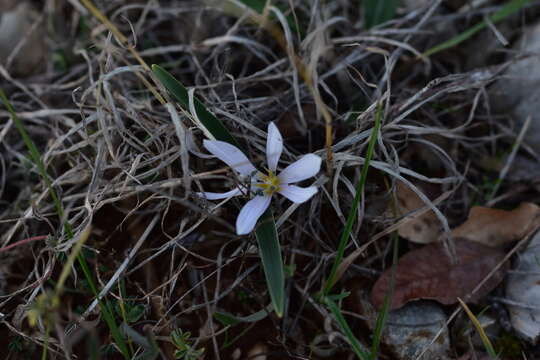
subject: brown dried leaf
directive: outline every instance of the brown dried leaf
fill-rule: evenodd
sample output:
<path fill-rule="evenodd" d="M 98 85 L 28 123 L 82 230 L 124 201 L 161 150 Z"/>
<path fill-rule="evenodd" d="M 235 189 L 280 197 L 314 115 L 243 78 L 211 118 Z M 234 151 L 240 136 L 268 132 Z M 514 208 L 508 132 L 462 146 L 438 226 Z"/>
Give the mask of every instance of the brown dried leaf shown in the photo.
<path fill-rule="evenodd" d="M 396 309 L 410 301 L 420 299 L 432 299 L 444 304 L 456 304 L 458 296 L 472 302 L 477 301 L 499 284 L 502 280 L 506 271 L 507 265 L 506 263 L 490 277 L 479 290 L 468 299 L 467 296 L 495 267 L 505 256 L 504 250 L 496 249 L 462 239 L 455 239 L 456 263 L 452 264 L 443 243 L 430 244 L 416 250 L 410 251 L 399 259 L 395 275 L 395 287 L 391 304 L 391 309 Z M 385 296 L 388 292 L 391 274 L 391 269 L 387 269 L 379 278 L 372 289 L 371 298 L 373 304 L 378 308 L 382 306 Z"/>
<path fill-rule="evenodd" d="M 425 244 L 437 241 L 441 230 L 441 224 L 435 213 L 431 209 L 419 215 L 409 215 L 409 214 L 426 206 L 426 205 L 415 192 L 402 182 L 398 182 L 396 186 L 396 192 L 398 203 L 398 215 L 401 216 L 407 215 L 412 218 L 407 222 L 399 227 L 398 232 L 399 235 L 413 242 L 418 243 Z"/>
<path fill-rule="evenodd" d="M 452 237 L 457 238 L 463 238 L 489 246 L 496 247 L 521 239 L 527 234 L 537 228 L 540 224 L 540 207 L 531 203 L 522 203 L 519 207 L 511 211 L 481 207 L 473 207 L 470 212 L 467 221 L 452 231 Z"/>

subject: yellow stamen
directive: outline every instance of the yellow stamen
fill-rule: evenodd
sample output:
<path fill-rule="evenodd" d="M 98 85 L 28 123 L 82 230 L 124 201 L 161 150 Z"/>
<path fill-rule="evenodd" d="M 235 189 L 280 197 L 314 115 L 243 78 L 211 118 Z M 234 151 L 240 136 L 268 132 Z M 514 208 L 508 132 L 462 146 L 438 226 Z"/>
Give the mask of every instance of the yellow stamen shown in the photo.
<path fill-rule="evenodd" d="M 270 196 L 274 193 L 280 190 L 281 190 L 281 183 L 279 178 L 271 171 L 269 171 L 267 175 L 261 174 L 260 177 L 261 181 L 262 179 L 262 183 L 258 183 L 254 185 L 262 189 L 265 194 L 265 195 Z"/>

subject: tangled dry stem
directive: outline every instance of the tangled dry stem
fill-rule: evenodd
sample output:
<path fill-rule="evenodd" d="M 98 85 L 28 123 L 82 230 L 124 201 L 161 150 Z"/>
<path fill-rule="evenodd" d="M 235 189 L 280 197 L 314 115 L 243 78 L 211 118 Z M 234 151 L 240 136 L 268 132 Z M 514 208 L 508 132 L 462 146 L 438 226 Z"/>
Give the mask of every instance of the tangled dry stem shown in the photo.
<path fill-rule="evenodd" d="M 408 184 L 437 215 L 446 233 L 450 228 L 439 203 L 432 202 L 415 183 L 437 184 L 443 191 L 468 188 L 469 152 L 482 154 L 500 139 L 509 137 L 509 131 L 488 118 L 486 88 L 504 69 L 506 64 L 457 74 L 452 66 L 421 59 L 419 48 L 432 43 L 434 25 L 457 20 L 455 15 L 437 13 L 440 1 L 358 36 L 357 8 L 348 1 L 335 1 L 325 6 L 320 2 L 293 1 L 296 14 L 274 11 L 285 36 L 277 40 L 258 27 L 196 1 L 172 1 L 166 5 L 150 2 L 115 1 L 99 3 L 102 12 L 121 32 L 112 36 L 100 22 L 88 17 L 83 7 L 66 5 L 53 11 L 72 14 L 61 28 L 76 28 L 85 19 L 90 25 L 90 33 L 64 35 L 64 42 L 74 44 L 72 64 L 61 73 L 48 63 L 43 72 L 23 79 L 11 75 L 8 69 L 0 67 L 4 89 L 38 147 L 66 212 L 66 219 L 57 219 L 47 188 L 26 156 L 26 150 L 5 110 L 0 131 L 0 243 L 3 248 L 2 270 L 20 282 L 5 289 L 1 298 L 2 320 L 12 332 L 42 346 L 47 334 L 43 324 L 32 330 L 23 323 L 24 312 L 50 282 L 61 265 L 59 255 L 70 251 L 75 240 L 67 237 L 61 221 L 68 221 L 77 233 L 94 222 L 96 239 L 88 243 L 85 250 L 94 257 L 93 268 L 103 297 L 122 299 L 117 283 L 126 283 L 129 298 L 145 305 L 152 333 L 163 337 L 176 327 L 193 328 L 197 344 L 211 344 L 215 358 L 221 358 L 218 337 L 224 330 L 213 319 L 214 312 L 226 309 L 234 293 L 246 290 L 262 310 L 269 296 L 254 293 L 262 276 L 251 239 L 235 237 L 230 216 L 238 211 L 236 199 L 206 204 L 193 196 L 193 191 L 221 191 L 232 176 L 217 161 L 207 158 L 198 145 L 205 135 L 194 120 L 194 112 L 164 102 L 140 80 L 151 75 L 137 60 L 162 63 L 190 88 L 254 154 L 264 153 L 266 123 L 275 120 L 286 135 L 285 165 L 307 150 L 325 157 L 331 153 L 329 177 L 321 175 L 316 183 L 322 191 L 308 205 L 283 203 L 276 204 L 277 222 L 286 264 L 301 264 L 287 284 L 287 298 L 301 296 L 279 324 L 271 317 L 278 336 L 274 339 L 285 351 L 302 356 L 311 340 L 301 333 L 314 327 L 303 310 L 319 313 L 322 322 L 329 318 L 328 311 L 314 300 L 335 251 L 337 239 L 351 205 L 378 101 L 384 103 L 384 118 L 374 160 L 370 165 L 378 180 L 386 178 L 390 188 L 374 181 L 368 184 L 347 253 L 357 250 L 375 235 L 375 240 L 362 248 L 367 257 L 349 268 L 348 279 L 359 274 L 370 277 L 382 270 L 373 266 L 389 252 L 382 237 L 400 219 L 384 217 L 379 203 L 390 199 L 396 179 Z M 85 320 L 96 313 L 97 300 L 85 301 L 80 314 L 62 313 L 71 322 L 59 321 L 47 342 L 50 352 L 70 357 L 77 329 L 89 328 Z M 420 171 L 404 157 L 409 145 L 429 154 L 444 171 Z M 308 20 L 303 40 L 289 25 L 284 16 Z M 468 190 L 452 194 L 453 207 L 467 207 Z M 336 326 L 326 322 L 325 334 L 337 347 Z M 48 239 L 29 243 L 20 240 L 46 234 Z M 73 287 L 80 283 L 82 274 L 73 268 Z M 487 124 L 490 130 L 473 137 L 474 129 Z M 431 71 L 441 74 L 433 80 L 422 82 Z M 333 226 L 321 219 L 336 218 Z M 146 280 L 141 277 L 141 271 L 148 271 Z M 362 102 L 360 110 L 350 110 Z M 116 236 L 129 242 L 120 244 Z M 433 104 L 443 104 L 439 111 Z"/>

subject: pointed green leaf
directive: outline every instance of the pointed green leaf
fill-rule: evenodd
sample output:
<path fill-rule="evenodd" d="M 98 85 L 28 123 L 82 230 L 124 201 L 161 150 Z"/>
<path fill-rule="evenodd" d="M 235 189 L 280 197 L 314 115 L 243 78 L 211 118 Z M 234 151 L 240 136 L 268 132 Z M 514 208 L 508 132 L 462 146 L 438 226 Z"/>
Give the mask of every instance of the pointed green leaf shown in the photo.
<path fill-rule="evenodd" d="M 395 15 L 398 2 L 397 0 L 363 0 L 364 10 L 364 17 L 365 27 L 369 29 L 374 26 L 378 25 L 392 19 Z"/>
<path fill-rule="evenodd" d="M 222 122 L 213 115 L 198 98 L 194 96 L 193 103 L 197 116 L 200 121 L 202 126 L 218 140 L 227 142 L 239 148 L 241 148 L 236 140 L 225 127 Z M 189 98 L 188 91 L 180 82 L 164 69 L 158 65 L 152 65 L 152 70 L 154 74 L 160 82 L 176 100 L 177 100 L 184 110 L 189 111 Z"/>
<path fill-rule="evenodd" d="M 263 215 L 256 230 L 256 235 L 258 243 L 268 288 L 276 314 L 280 317 L 283 316 L 285 299 L 284 289 L 285 285 L 283 264 L 280 246 L 273 216 L 271 211 L 267 210 Z"/>

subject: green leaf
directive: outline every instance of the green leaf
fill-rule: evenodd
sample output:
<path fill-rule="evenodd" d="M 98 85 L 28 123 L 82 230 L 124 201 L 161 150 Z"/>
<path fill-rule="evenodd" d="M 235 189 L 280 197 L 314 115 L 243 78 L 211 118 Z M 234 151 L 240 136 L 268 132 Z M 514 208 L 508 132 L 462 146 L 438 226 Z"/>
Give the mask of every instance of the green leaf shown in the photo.
<path fill-rule="evenodd" d="M 199 99 L 194 96 L 193 103 L 197 116 L 205 130 L 207 131 L 218 140 L 227 142 L 241 149 L 240 145 L 225 127 L 205 106 Z M 154 74 L 160 82 L 168 91 L 180 104 L 184 110 L 189 111 L 189 98 L 187 89 L 175 78 L 167 71 L 158 65 L 152 65 L 152 70 Z"/>
<path fill-rule="evenodd" d="M 22 337 L 18 336 L 16 336 L 13 340 L 8 343 L 8 351 L 11 352 L 22 352 L 23 348 L 22 341 Z"/>
<path fill-rule="evenodd" d="M 364 348 L 355 336 L 344 318 L 339 308 L 335 302 L 329 297 L 325 297 L 324 300 L 325 303 L 332 313 L 336 319 L 336 320 L 343 331 L 345 335 L 353 350 L 359 359 L 364 360 L 371 360 L 370 354 Z"/>
<path fill-rule="evenodd" d="M 260 14 L 262 13 L 264 9 L 266 4 L 266 0 L 241 0 L 239 1 L 249 7 L 255 11 Z"/>
<path fill-rule="evenodd" d="M 144 305 L 139 304 L 130 308 L 127 314 L 127 321 L 130 323 L 134 323 L 140 320 L 144 314 L 146 309 Z"/>
<path fill-rule="evenodd" d="M 259 243 L 260 254 L 262 261 L 268 288 L 276 314 L 281 317 L 284 311 L 284 273 L 279 241 L 275 223 L 272 212 L 269 208 L 263 215 L 259 221 L 259 225 L 255 230 L 257 239 Z M 211 112 L 207 110 L 203 103 L 194 97 L 193 102 L 195 110 L 202 126 L 213 136 L 219 140 L 227 142 L 237 147 L 242 150 L 240 145 L 221 122 Z M 185 110 L 189 108 L 189 99 L 187 89 L 176 79 L 169 73 L 161 67 L 154 64 L 152 70 L 156 77 L 163 85 L 175 98 Z"/>
<path fill-rule="evenodd" d="M 368 29 L 392 19 L 395 15 L 398 4 L 398 0 L 363 0 L 364 15 L 364 19 L 365 25 Z"/>
<path fill-rule="evenodd" d="M 263 215 L 256 230 L 256 237 L 258 242 L 260 254 L 262 261 L 268 288 L 276 314 L 280 317 L 284 314 L 285 293 L 284 295 L 285 280 L 283 264 L 278 237 L 274 220 L 271 210 L 269 208 Z"/>
<path fill-rule="evenodd" d="M 225 326 L 229 326 L 235 325 L 241 323 L 252 323 L 257 322 L 267 317 L 269 312 L 272 308 L 268 309 L 263 309 L 250 315 L 242 317 L 240 316 L 236 316 L 232 314 L 225 312 L 216 312 L 213 314 L 215 319 L 221 323 Z"/>
<path fill-rule="evenodd" d="M 237 318 L 237 317 L 229 313 L 225 312 L 214 312 L 213 317 L 223 325 L 226 326 L 232 326 L 242 322 Z"/>
<path fill-rule="evenodd" d="M 487 22 L 484 20 L 465 31 L 446 41 L 431 48 L 422 54 L 424 56 L 429 56 L 452 47 L 455 46 L 468 39 L 487 26 Z M 514 0 L 509 2 L 498 11 L 493 14 L 489 18 L 492 23 L 498 22 L 523 8 L 531 0 Z"/>
<path fill-rule="evenodd" d="M 340 301 L 346 298 L 350 295 L 350 292 L 346 291 L 348 292 L 344 292 L 337 294 L 331 294 L 327 295 L 327 298 L 335 302 L 338 301 Z"/>

